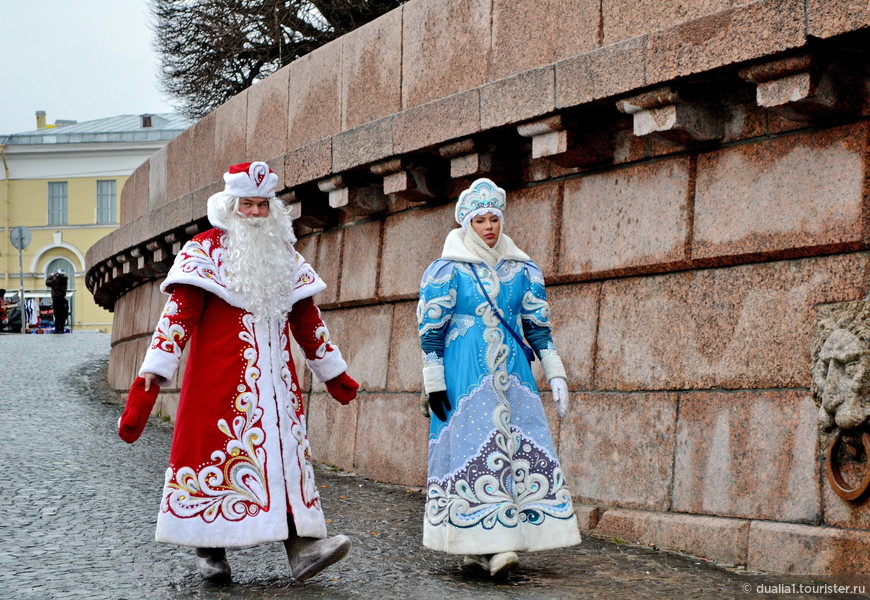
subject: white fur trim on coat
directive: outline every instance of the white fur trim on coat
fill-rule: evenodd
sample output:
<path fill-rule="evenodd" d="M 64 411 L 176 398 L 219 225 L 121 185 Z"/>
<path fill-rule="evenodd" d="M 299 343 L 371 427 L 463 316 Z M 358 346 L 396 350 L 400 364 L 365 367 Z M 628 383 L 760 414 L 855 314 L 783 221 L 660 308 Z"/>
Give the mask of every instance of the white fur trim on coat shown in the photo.
<path fill-rule="evenodd" d="M 450 231 L 445 241 L 442 252 L 441 259 L 470 263 L 478 263 L 482 262 L 481 258 L 475 255 L 467 249 L 464 243 L 465 230 L 458 228 Z M 510 237 L 503 233 L 501 233 L 505 247 L 505 250 L 500 259 L 505 260 L 513 260 L 523 262 L 528 262 L 532 260 L 526 253 L 519 249 Z"/>
<path fill-rule="evenodd" d="M 554 378 L 558 378 L 567 379 L 566 372 L 562 361 L 558 354 L 549 354 L 541 357 L 541 366 L 545 375 L 545 377 L 548 381 Z"/>
<path fill-rule="evenodd" d="M 306 359 L 307 364 L 317 381 L 323 383 L 332 379 L 344 373 L 347 369 L 347 364 L 342 357 L 338 348 L 333 346 L 331 350 L 326 352 L 325 357 L 311 360 Z"/>
<path fill-rule="evenodd" d="M 444 367 L 440 365 L 435 365 L 431 366 L 423 367 L 423 380 L 424 390 L 428 394 L 435 392 L 447 390 Z"/>
<path fill-rule="evenodd" d="M 166 388 L 172 385 L 178 369 L 180 359 L 173 354 L 157 348 L 149 348 L 146 353 L 142 364 L 137 375 L 142 376 L 146 373 L 152 373 L 160 377 L 155 383 L 162 388 Z"/>

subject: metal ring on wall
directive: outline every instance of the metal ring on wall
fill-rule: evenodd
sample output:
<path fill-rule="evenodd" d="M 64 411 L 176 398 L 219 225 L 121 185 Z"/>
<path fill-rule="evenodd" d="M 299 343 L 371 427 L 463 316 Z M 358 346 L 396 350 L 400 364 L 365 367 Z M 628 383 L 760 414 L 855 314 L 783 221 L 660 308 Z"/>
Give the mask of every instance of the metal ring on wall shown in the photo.
<path fill-rule="evenodd" d="M 847 501 L 857 500 L 870 486 L 870 434 L 862 432 L 862 441 L 867 459 L 863 479 L 855 488 L 849 489 L 842 474 L 840 465 L 837 459 L 839 446 L 842 440 L 842 431 L 838 430 L 831 441 L 826 452 L 826 474 L 829 484 L 838 496 Z"/>

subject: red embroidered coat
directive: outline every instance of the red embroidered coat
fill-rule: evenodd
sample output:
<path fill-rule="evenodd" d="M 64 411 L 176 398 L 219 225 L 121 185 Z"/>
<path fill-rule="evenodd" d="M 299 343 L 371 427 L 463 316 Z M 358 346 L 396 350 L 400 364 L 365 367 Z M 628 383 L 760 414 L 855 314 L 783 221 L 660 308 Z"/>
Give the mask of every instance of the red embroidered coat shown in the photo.
<path fill-rule="evenodd" d="M 299 344 L 315 377 L 324 382 L 345 372 L 347 365 L 334 345 L 311 296 L 327 287 L 298 252 L 292 311 L 284 318 L 255 322 L 241 297 L 226 288 L 221 229 L 212 229 L 196 236 L 183 247 L 160 289 L 170 295 L 139 373 L 159 374 L 161 388 L 172 384 L 184 348 L 190 342 L 156 532 L 157 541 L 197 547 L 238 547 L 288 538 L 287 513 L 291 511 L 299 536 L 326 538 L 326 527 L 315 482 L 300 391 L 290 349 L 291 337 Z"/>

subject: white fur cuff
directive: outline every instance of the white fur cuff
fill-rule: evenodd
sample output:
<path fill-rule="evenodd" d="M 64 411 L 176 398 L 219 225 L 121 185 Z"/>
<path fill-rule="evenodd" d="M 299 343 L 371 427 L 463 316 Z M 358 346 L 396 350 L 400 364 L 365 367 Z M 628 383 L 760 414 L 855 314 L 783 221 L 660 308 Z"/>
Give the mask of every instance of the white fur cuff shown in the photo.
<path fill-rule="evenodd" d="M 547 381 L 556 377 L 560 377 L 567 380 L 567 376 L 561 359 L 558 354 L 549 354 L 541 358 L 541 365 Z"/>
<path fill-rule="evenodd" d="M 137 375 L 141 376 L 145 373 L 153 373 L 159 377 L 157 384 L 162 388 L 167 388 L 172 386 L 180 361 L 174 354 L 159 349 L 149 348 Z"/>
<path fill-rule="evenodd" d="M 435 392 L 446 390 L 446 381 L 443 366 L 437 365 L 439 366 L 428 366 L 423 368 L 423 383 L 425 392 L 428 394 Z"/>
<path fill-rule="evenodd" d="M 347 364 L 342 357 L 338 348 L 333 345 L 333 349 L 322 358 L 311 360 L 305 360 L 317 381 L 323 383 L 332 379 L 344 373 L 347 369 Z"/>

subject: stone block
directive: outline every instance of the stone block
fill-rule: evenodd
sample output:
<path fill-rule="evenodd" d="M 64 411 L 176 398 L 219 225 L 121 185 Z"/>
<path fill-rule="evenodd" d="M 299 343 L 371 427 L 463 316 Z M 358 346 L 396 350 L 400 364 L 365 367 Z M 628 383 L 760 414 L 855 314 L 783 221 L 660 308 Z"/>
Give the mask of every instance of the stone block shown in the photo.
<path fill-rule="evenodd" d="M 128 317 L 128 309 L 131 303 L 128 300 L 129 292 L 117 300 L 114 304 L 112 330 L 110 336 L 110 344 L 113 346 L 120 340 L 127 338 L 132 330 L 132 324 Z"/>
<path fill-rule="evenodd" d="M 676 265 L 688 260 L 686 245 L 690 224 L 690 164 L 688 158 L 677 158 L 571 179 L 565 183 L 560 250 L 559 275 L 587 275 L 595 273 L 628 273 L 656 265 Z"/>
<path fill-rule="evenodd" d="M 339 133 L 333 137 L 333 153 L 332 172 L 337 173 L 380 160 L 393 154 L 394 118 L 389 117 L 360 126 L 353 129 Z"/>
<path fill-rule="evenodd" d="M 824 524 L 835 527 L 854 529 L 870 529 L 870 504 L 866 500 L 866 494 L 853 501 L 845 501 L 834 492 L 826 476 L 822 476 L 821 480 L 822 500 L 822 513 L 824 517 Z M 866 463 L 846 462 L 841 462 L 841 472 L 850 487 L 854 487 L 861 481 L 866 469 Z M 820 452 L 824 453 L 830 441 L 829 436 L 823 435 L 820 440 L 822 448 Z M 823 458 L 820 467 L 824 471 L 826 458 Z"/>
<path fill-rule="evenodd" d="M 670 505 L 670 490 L 673 480 L 673 460 L 674 436 L 677 419 L 677 395 L 662 393 L 635 394 L 576 393 L 572 395 L 572 405 L 561 426 L 560 451 L 562 466 L 574 500 L 583 503 L 666 511 Z"/>
<path fill-rule="evenodd" d="M 791 575 L 860 576 L 863 581 L 870 566 L 870 532 L 761 521 L 753 521 L 750 526 L 747 568 L 754 571 L 768 571 Z"/>
<path fill-rule="evenodd" d="M 246 154 L 249 159 L 263 161 L 284 154 L 287 147 L 288 124 L 289 82 L 290 66 L 281 69 L 255 84 L 248 89 L 246 140 L 247 141 Z"/>
<path fill-rule="evenodd" d="M 156 237 L 170 230 L 188 225 L 195 220 L 194 213 L 200 211 L 205 212 L 205 205 L 193 194 L 188 194 L 168 202 L 146 216 L 147 227 L 136 231 L 137 236 L 147 232 L 147 238 Z"/>
<path fill-rule="evenodd" d="M 459 93 L 436 100 L 430 103 L 405 110 L 395 116 L 393 150 L 396 155 L 428 147 L 446 141 L 467 136 L 480 131 L 480 93 L 477 88 L 466 92 Z"/>
<path fill-rule="evenodd" d="M 603 46 L 656 31 L 670 28 L 675 25 L 731 9 L 732 0 L 668 0 L 658 3 L 641 3 L 631 0 L 606 0 L 602 1 Z"/>
<path fill-rule="evenodd" d="M 153 313 L 152 304 L 154 299 L 150 284 L 147 284 L 134 289 L 124 296 L 124 301 L 129 307 L 129 312 L 127 316 L 129 320 L 129 328 L 128 335 L 131 336 L 143 335 L 150 336 L 154 330 L 157 320 L 151 317 Z"/>
<path fill-rule="evenodd" d="M 820 517 L 820 497 L 817 459 L 816 406 L 805 391 L 770 391 L 702 392 L 685 394 L 681 397 L 676 437 L 676 449 L 674 465 L 673 510 L 680 512 L 783 521 L 812 522 Z"/>
<path fill-rule="evenodd" d="M 512 238 L 519 248 L 528 254 L 541 269 L 545 277 L 555 275 L 556 253 L 552 250 L 556 247 L 559 226 L 558 211 L 562 195 L 562 185 L 558 181 L 532 187 L 508 191 L 508 206 L 506 215 L 504 232 Z"/>
<path fill-rule="evenodd" d="M 342 302 L 374 299 L 376 295 L 381 241 L 381 221 L 372 221 L 347 228 L 344 234 L 344 247 L 342 251 L 341 284 L 339 299 Z"/>
<path fill-rule="evenodd" d="M 341 256 L 342 242 L 344 230 L 334 229 L 321 233 L 318 238 L 316 262 L 312 264 L 320 277 L 327 284 L 327 288 L 318 294 L 316 300 L 319 305 L 325 305 L 337 302 L 339 298 L 341 266 Z"/>
<path fill-rule="evenodd" d="M 444 240 L 451 229 L 457 225 L 453 217 L 454 205 L 448 204 L 439 207 L 408 211 L 388 216 L 385 220 L 385 224 L 378 295 L 382 298 L 402 298 L 409 299 L 418 297 L 420 283 L 423 273 L 430 263 L 441 255 Z"/>
<path fill-rule="evenodd" d="M 359 415 L 357 424 L 354 463 L 354 471 L 358 474 L 378 481 L 409 486 L 424 486 L 426 481 L 428 446 L 428 422 L 418 410 L 418 396 L 414 394 L 365 394 L 359 400 Z"/>
<path fill-rule="evenodd" d="M 317 262 L 318 257 L 317 248 L 320 237 L 319 235 L 307 235 L 298 239 L 294 246 L 297 252 L 302 255 L 311 266 L 319 273 Z M 335 285 L 335 282 L 327 282 L 327 286 Z"/>
<path fill-rule="evenodd" d="M 342 36 L 343 53 L 341 85 L 342 89 L 342 130 L 352 129 L 369 122 L 400 112 L 401 108 L 402 40 L 402 12 L 399 8 Z"/>
<path fill-rule="evenodd" d="M 722 143 L 737 141 L 763 136 L 767 133 L 767 112 L 754 102 L 742 102 L 736 98 L 732 101 L 726 101 L 726 105 L 722 107 L 720 114 L 722 122 Z"/>
<path fill-rule="evenodd" d="M 323 46 L 296 60 L 288 66 L 290 72 L 289 77 L 290 93 L 288 103 L 288 127 L 287 150 L 292 150 L 333 135 L 341 130 L 341 90 L 340 86 L 341 44 L 336 43 Z"/>
<path fill-rule="evenodd" d="M 480 129 L 485 130 L 537 117 L 552 112 L 555 108 L 555 84 L 554 67 L 548 66 L 508 77 L 483 86 L 480 90 Z"/>
<path fill-rule="evenodd" d="M 804 0 L 762 0 L 728 9 L 649 35 L 647 50 L 647 84 L 662 82 L 710 70 L 719 67 L 763 57 L 800 46 L 805 42 Z M 651 10 L 661 12 L 662 6 L 649 4 Z"/>
<path fill-rule="evenodd" d="M 152 210 L 162 205 L 167 199 L 167 157 L 169 143 L 156 151 L 149 157 L 148 161 L 149 165 L 148 174 L 148 210 Z"/>
<path fill-rule="evenodd" d="M 698 161 L 692 258 L 712 258 L 753 254 L 784 256 L 810 252 L 826 252 L 860 247 L 864 234 L 864 185 L 867 175 L 865 156 L 868 127 L 863 123 L 816 132 L 788 136 L 757 143 L 740 145 L 700 155 Z"/>
<path fill-rule="evenodd" d="M 598 46 L 599 8 L 600 2 L 596 0 L 580 0 L 569 2 L 562 0 L 537 0 L 533 2 L 519 2 L 515 0 L 494 0 L 492 11 L 492 52 L 489 78 L 495 80 L 554 63 L 563 59 L 592 51 Z"/>
<path fill-rule="evenodd" d="M 417 301 L 394 303 L 393 321 L 391 328 L 390 348 L 387 375 L 387 390 L 391 392 L 412 392 L 419 393 L 422 388 L 422 354 L 418 331 L 416 312 Z"/>
<path fill-rule="evenodd" d="M 192 142 L 196 163 L 194 171 L 189 174 L 190 190 L 197 190 L 218 182 L 223 186 L 222 176 L 229 164 L 218 167 L 215 162 L 215 149 L 218 145 L 215 135 L 217 118 L 216 112 L 212 112 L 199 120 L 190 128 L 192 135 Z"/>
<path fill-rule="evenodd" d="M 377 392 L 385 390 L 386 385 L 390 335 L 393 319 L 393 305 L 387 304 L 336 310 L 324 311 L 323 317 L 332 338 L 341 350 L 342 355 L 348 364 L 348 374 L 360 384 L 360 390 L 366 392 Z"/>
<path fill-rule="evenodd" d="M 731 565 L 746 565 L 750 521 L 690 515 L 609 509 L 603 513 L 593 533 L 630 540 L 660 549 L 680 552 Z"/>
<path fill-rule="evenodd" d="M 214 111 L 214 137 L 217 142 L 214 148 L 214 166 L 216 175 L 215 179 L 219 179 L 229 166 L 248 161 L 247 146 L 247 107 L 250 88 L 233 97 Z"/>
<path fill-rule="evenodd" d="M 285 156 L 284 183 L 285 187 L 291 187 L 317 180 L 332 174 L 333 148 L 333 139 L 332 137 L 316 141 L 297 149 L 288 151 Z"/>
<path fill-rule="evenodd" d="M 194 146 L 194 133 L 193 129 L 187 129 L 170 141 L 166 146 L 167 150 L 166 181 L 166 203 L 172 202 L 177 199 L 192 191 L 191 182 L 191 173 L 201 167 L 197 155 L 198 148 Z"/>
<path fill-rule="evenodd" d="M 109 353 L 109 364 L 107 372 L 107 381 L 110 388 L 119 391 L 123 389 L 119 372 L 122 367 L 127 364 L 125 360 L 126 356 L 126 343 L 122 342 L 117 344 L 113 344 Z"/>
<path fill-rule="evenodd" d="M 597 526 L 601 516 L 605 511 L 600 507 L 575 503 L 574 504 L 574 513 L 579 525 L 580 532 L 590 532 Z"/>
<path fill-rule="evenodd" d="M 583 104 L 627 92 L 645 86 L 645 57 L 646 37 L 641 37 L 609 45 L 556 63 L 555 68 L 556 90 L 556 107 L 563 108 Z"/>
<path fill-rule="evenodd" d="M 809 344 L 817 304 L 862 298 L 866 291 L 867 254 L 852 254 L 660 275 L 603 282 L 597 346 L 595 388 L 608 390 L 677 389 L 809 388 L 810 383 Z"/>
<path fill-rule="evenodd" d="M 121 195 L 119 205 L 119 226 L 124 226 L 146 213 L 149 207 L 148 198 L 149 171 L 150 163 L 146 160 L 129 176 L 121 189 Z"/>
<path fill-rule="evenodd" d="M 595 345 L 597 329 L 600 292 L 600 283 L 577 284 L 549 287 L 547 291 L 553 329 L 552 337 L 566 370 L 569 389 L 578 390 L 592 389 L 593 381 Z M 539 386 L 544 384 L 542 377 L 538 382 Z"/>
<path fill-rule="evenodd" d="M 807 0 L 808 34 L 815 37 L 826 38 L 870 27 L 870 5 L 863 0 L 843 0 L 836 2 L 832 2 L 825 0 Z"/>
<path fill-rule="evenodd" d="M 151 289 L 152 298 L 151 307 L 152 324 L 156 324 L 159 319 L 162 315 L 165 307 L 169 299 L 168 295 L 161 291 L 160 287 L 165 279 L 162 278 L 151 283 Z"/>
<path fill-rule="evenodd" d="M 161 417 L 168 417 L 171 423 L 175 423 L 180 397 L 180 392 L 170 392 L 166 393 L 160 393 L 158 396 L 151 414 Z"/>
<path fill-rule="evenodd" d="M 429 0 L 425 2 L 411 2 L 403 5 L 402 92 L 402 108 L 406 109 L 428 103 L 434 100 L 477 87 L 487 82 L 491 48 L 491 0 L 467 0 L 460 2 L 449 0 Z"/>
<path fill-rule="evenodd" d="M 311 393 L 308 398 L 306 418 L 312 458 L 313 460 L 335 466 L 346 471 L 353 471 L 357 423 L 361 402 L 359 397 L 348 405 L 344 406 L 325 393 Z"/>

